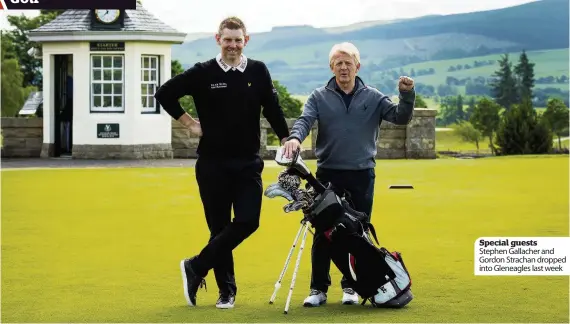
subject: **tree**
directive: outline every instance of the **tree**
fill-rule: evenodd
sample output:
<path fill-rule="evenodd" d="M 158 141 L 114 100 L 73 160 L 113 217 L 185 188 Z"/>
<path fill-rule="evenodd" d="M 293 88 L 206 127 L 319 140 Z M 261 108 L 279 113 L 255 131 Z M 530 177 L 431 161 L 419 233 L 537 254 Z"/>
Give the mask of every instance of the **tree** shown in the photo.
<path fill-rule="evenodd" d="M 14 45 L 12 41 L 9 37 L 6 36 L 6 32 L 2 30 L 0 30 L 1 52 L 0 52 L 2 60 L 9 59 L 17 58 L 16 55 L 16 51 Z"/>
<path fill-rule="evenodd" d="M 519 59 L 519 63 L 515 67 L 515 73 L 517 77 L 518 85 L 518 93 L 520 98 L 524 98 L 526 97 L 533 98 L 532 90 L 534 86 L 534 63 L 530 63 L 525 51 L 523 50 L 521 54 Z"/>
<path fill-rule="evenodd" d="M 474 111 L 476 103 L 476 101 L 474 97 L 469 98 L 468 107 L 465 112 L 465 120 L 470 120 L 470 118 Z"/>
<path fill-rule="evenodd" d="M 190 115 L 195 118 L 197 118 L 197 114 L 195 105 L 194 100 L 192 96 L 186 96 L 182 98 L 179 100 L 181 107 Z M 178 60 L 171 60 L 171 78 L 179 74 L 184 72 L 184 70 L 181 64 Z"/>
<path fill-rule="evenodd" d="M 25 97 L 24 88 L 20 85 L 22 84 L 23 74 L 20 70 L 18 62 L 15 58 L 3 59 L 1 63 L 1 115 L 5 117 L 15 117 L 25 101 Z"/>
<path fill-rule="evenodd" d="M 415 108 L 428 108 L 428 107 L 426 103 L 421 95 L 416 95 L 415 104 Z"/>
<path fill-rule="evenodd" d="M 0 34 L 1 40 L 1 69 L 1 88 L 0 92 L 1 102 L 1 116 L 12 117 L 16 116 L 24 103 L 27 96 L 32 89 L 27 89 L 22 87 L 23 79 L 23 74 L 20 69 L 19 63 L 17 59 L 12 41 L 7 37 L 2 37 Z"/>
<path fill-rule="evenodd" d="M 561 144 L 561 136 L 568 134 L 569 128 L 569 110 L 562 100 L 557 98 L 553 98 L 548 101 L 546 109 L 542 116 L 548 128 L 552 130 L 553 133 L 557 135 L 558 139 L 558 145 L 560 150 L 562 149 Z"/>
<path fill-rule="evenodd" d="M 455 133 L 461 137 L 463 141 L 475 143 L 478 152 L 479 150 L 479 142 L 484 138 L 480 131 L 475 128 L 469 121 L 462 121 L 457 124 L 453 125 L 452 127 Z"/>
<path fill-rule="evenodd" d="M 436 122 L 438 126 L 446 126 L 454 123 L 457 121 L 456 114 L 456 110 L 455 99 L 452 97 L 446 97 L 441 99 L 440 104 L 440 108 L 438 112 L 438 116 L 436 118 Z"/>
<path fill-rule="evenodd" d="M 460 121 L 465 120 L 465 114 L 463 110 L 463 97 L 460 95 L 456 97 L 446 97 L 441 99 L 440 107 L 437 119 L 437 124 L 443 126 L 451 125 Z"/>
<path fill-rule="evenodd" d="M 194 101 L 192 96 L 183 96 L 179 101 L 181 106 L 184 110 L 186 112 L 193 117 L 196 118 L 198 117 Z"/>
<path fill-rule="evenodd" d="M 531 100 L 527 97 L 519 104 L 513 106 L 511 110 L 506 111 L 499 125 L 497 133 L 497 144 L 500 148 L 501 154 L 509 155 L 520 154 L 539 154 L 548 153 L 552 147 L 552 134 L 544 121 L 539 120 L 537 113 L 533 108 Z"/>
<path fill-rule="evenodd" d="M 489 138 L 490 149 L 494 155 L 495 153 L 495 148 L 493 142 L 493 136 L 499 125 L 500 119 L 499 112 L 501 108 L 498 104 L 492 101 L 487 98 L 482 98 L 475 106 L 473 113 L 470 118 L 470 121 L 476 129 L 480 131 L 482 135 Z"/>
<path fill-rule="evenodd" d="M 37 28 L 56 18 L 60 14 L 65 10 L 40 10 L 40 14 L 37 17 L 29 18 L 23 15 L 17 16 L 7 16 L 8 22 L 15 28 L 5 33 L 5 37 L 7 37 L 13 45 L 14 54 L 18 61 L 21 70 L 23 74 L 23 80 L 21 86 L 26 87 L 30 85 L 42 87 L 40 67 L 41 69 L 42 60 L 26 54 L 28 50 L 33 47 L 38 47 L 38 44 L 29 40 L 28 35 L 29 31 Z"/>
<path fill-rule="evenodd" d="M 512 68 L 512 64 L 509 60 L 509 54 L 504 54 L 499 61 L 499 69 L 492 75 L 496 78 L 495 82 L 491 83 L 491 93 L 497 104 L 509 110 L 512 105 L 518 102 L 517 93 L 516 81 L 513 75 Z"/>
<path fill-rule="evenodd" d="M 457 121 L 460 121 L 465 119 L 465 114 L 463 110 L 463 97 L 460 95 L 458 95 L 456 101 L 456 117 Z"/>
<path fill-rule="evenodd" d="M 273 84 L 278 93 L 279 102 L 283 110 L 285 118 L 296 118 L 300 116 L 302 112 L 303 103 L 299 100 L 291 96 L 286 87 L 282 85 L 277 81 L 273 79 Z M 267 141 L 270 143 L 280 143 L 276 135 L 272 129 L 267 129 Z"/>
<path fill-rule="evenodd" d="M 171 60 L 171 77 L 173 77 L 183 72 L 184 72 L 184 70 L 181 64 L 178 60 Z"/>
<path fill-rule="evenodd" d="M 278 96 L 280 105 L 281 105 L 284 112 L 285 118 L 296 118 L 300 116 L 302 112 L 303 103 L 299 100 L 291 96 L 286 87 L 280 84 L 279 81 L 274 80 L 273 83 L 274 86 L 277 91 Z"/>

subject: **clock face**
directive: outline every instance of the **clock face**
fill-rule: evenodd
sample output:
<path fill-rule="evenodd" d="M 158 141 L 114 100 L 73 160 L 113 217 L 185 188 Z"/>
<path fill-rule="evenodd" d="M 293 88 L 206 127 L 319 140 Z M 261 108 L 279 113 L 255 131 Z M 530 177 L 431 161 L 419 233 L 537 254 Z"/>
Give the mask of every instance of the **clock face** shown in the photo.
<path fill-rule="evenodd" d="M 120 10 L 114 9 L 95 9 L 95 14 L 98 20 L 104 23 L 110 23 L 114 22 L 119 18 L 120 14 Z"/>

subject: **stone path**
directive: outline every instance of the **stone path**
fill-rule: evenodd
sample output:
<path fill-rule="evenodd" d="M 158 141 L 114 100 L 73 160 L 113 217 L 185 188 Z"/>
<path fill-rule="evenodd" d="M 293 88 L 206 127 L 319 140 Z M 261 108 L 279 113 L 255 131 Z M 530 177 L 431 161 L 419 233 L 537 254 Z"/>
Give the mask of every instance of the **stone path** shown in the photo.
<path fill-rule="evenodd" d="M 13 158 L 7 159 L 3 158 L 1 161 L 1 170 L 28 169 L 64 168 L 121 168 L 144 167 L 194 167 L 196 159 L 171 159 L 149 160 L 81 160 L 66 158 L 54 158 L 42 159 L 38 158 L 32 159 L 19 159 Z"/>
<path fill-rule="evenodd" d="M 168 159 L 146 160 L 92 160 L 61 158 L 50 158 L 46 159 L 34 158 L 2 158 L 0 162 L 1 170 L 18 170 L 25 169 L 29 170 L 38 169 L 60 169 L 83 168 L 159 168 L 194 167 L 196 159 Z M 272 160 L 265 160 L 265 167 L 280 167 Z"/>

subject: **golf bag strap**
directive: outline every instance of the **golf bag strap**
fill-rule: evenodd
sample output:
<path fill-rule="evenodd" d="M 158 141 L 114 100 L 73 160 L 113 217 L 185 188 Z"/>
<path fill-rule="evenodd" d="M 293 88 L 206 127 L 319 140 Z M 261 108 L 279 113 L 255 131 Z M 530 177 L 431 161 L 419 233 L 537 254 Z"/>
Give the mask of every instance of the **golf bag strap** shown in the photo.
<path fill-rule="evenodd" d="M 373 223 L 368 223 L 367 226 L 371 234 L 375 240 L 378 245 L 379 245 L 379 242 L 377 238 L 375 229 L 373 225 L 371 224 Z"/>

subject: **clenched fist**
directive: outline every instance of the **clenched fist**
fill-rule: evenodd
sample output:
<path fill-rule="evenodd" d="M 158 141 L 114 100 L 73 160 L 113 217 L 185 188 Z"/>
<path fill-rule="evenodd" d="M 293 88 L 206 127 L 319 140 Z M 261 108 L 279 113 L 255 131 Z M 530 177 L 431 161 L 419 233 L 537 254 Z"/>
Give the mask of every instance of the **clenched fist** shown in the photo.
<path fill-rule="evenodd" d="M 399 79 L 399 81 L 398 85 L 399 91 L 410 91 L 414 86 L 414 80 L 411 78 L 405 76 L 401 76 Z"/>

